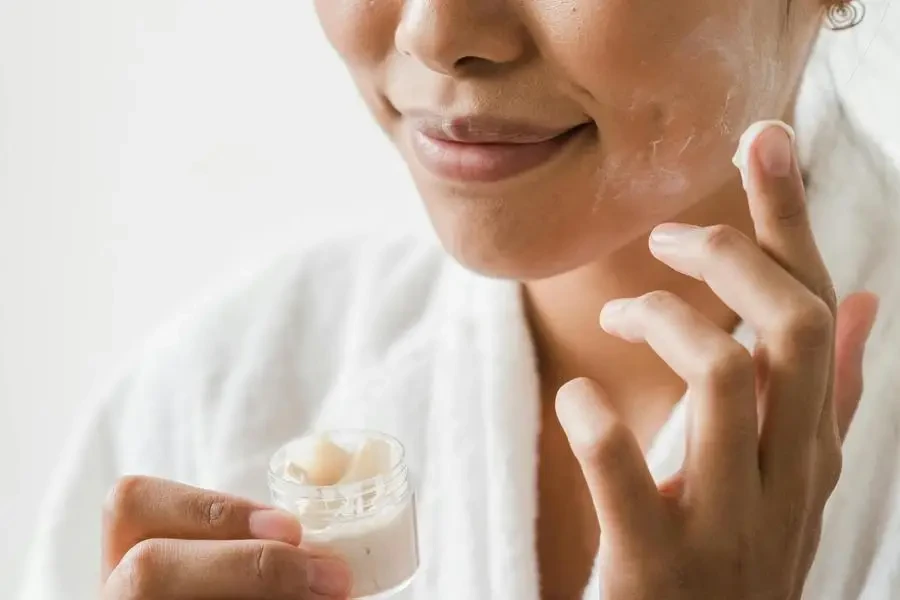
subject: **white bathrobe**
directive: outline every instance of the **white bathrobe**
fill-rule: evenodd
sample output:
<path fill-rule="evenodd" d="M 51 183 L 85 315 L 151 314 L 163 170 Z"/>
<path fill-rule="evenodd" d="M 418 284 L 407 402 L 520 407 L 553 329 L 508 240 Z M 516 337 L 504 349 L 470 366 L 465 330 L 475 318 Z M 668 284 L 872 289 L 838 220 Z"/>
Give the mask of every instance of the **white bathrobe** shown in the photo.
<path fill-rule="evenodd" d="M 389 432 L 404 442 L 418 490 L 422 568 L 404 597 L 419 600 L 539 600 L 535 537 L 539 392 L 533 351 L 516 283 L 481 278 L 462 269 L 429 242 L 410 240 L 353 239 L 333 242 L 285 260 L 226 297 L 169 326 L 155 337 L 98 407 L 57 470 L 26 575 L 23 600 L 84 600 L 95 598 L 99 579 L 100 507 L 109 488 L 122 473 L 150 474 L 267 501 L 266 460 L 286 440 L 315 428 L 362 427 Z M 878 153 L 867 156 L 870 146 L 857 144 L 849 128 L 831 125 L 829 133 L 805 133 L 801 122 L 798 131 L 812 175 L 809 192 L 817 236 L 840 293 L 865 288 L 882 294 L 882 311 L 867 352 L 865 396 L 846 443 L 844 475 L 827 508 L 824 536 L 803 597 L 809 600 L 900 600 L 900 342 L 897 315 L 900 310 L 900 186 L 877 166 Z M 684 406 L 678 406 L 657 438 L 647 458 L 659 478 L 676 471 L 682 459 L 685 433 Z M 601 597 L 596 575 L 584 596 L 593 600 Z M 752 345 L 753 333 L 741 327 L 736 336 Z M 816 123 L 823 115 L 808 110 L 807 119 Z"/>

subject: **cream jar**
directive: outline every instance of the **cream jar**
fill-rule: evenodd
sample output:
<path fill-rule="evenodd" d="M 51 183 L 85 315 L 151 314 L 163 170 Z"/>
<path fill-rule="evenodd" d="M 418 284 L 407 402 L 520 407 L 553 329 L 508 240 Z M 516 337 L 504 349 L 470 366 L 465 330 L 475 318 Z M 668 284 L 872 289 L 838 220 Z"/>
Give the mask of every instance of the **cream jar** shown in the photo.
<path fill-rule="evenodd" d="M 277 451 L 270 460 L 268 477 L 271 496 L 275 505 L 296 515 L 303 527 L 303 546 L 336 554 L 345 560 L 353 573 L 352 598 L 370 600 L 390 597 L 408 586 L 419 565 L 415 500 L 402 444 L 393 437 L 378 432 L 359 430 L 338 430 L 304 436 L 289 442 Z"/>

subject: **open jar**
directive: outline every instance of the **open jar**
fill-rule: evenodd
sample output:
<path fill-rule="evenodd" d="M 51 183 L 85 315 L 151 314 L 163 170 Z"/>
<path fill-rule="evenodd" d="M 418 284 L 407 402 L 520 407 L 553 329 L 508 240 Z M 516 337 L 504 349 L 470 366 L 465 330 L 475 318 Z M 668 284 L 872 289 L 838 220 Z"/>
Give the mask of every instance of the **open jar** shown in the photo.
<path fill-rule="evenodd" d="M 303 527 L 303 545 L 311 549 L 336 554 L 345 560 L 353 574 L 352 598 L 370 600 L 388 598 L 408 586 L 419 565 L 414 491 L 410 482 L 402 444 L 394 438 L 382 433 L 360 430 L 338 430 L 301 437 L 285 444 L 270 459 L 268 478 L 271 496 L 275 505 L 297 516 Z"/>

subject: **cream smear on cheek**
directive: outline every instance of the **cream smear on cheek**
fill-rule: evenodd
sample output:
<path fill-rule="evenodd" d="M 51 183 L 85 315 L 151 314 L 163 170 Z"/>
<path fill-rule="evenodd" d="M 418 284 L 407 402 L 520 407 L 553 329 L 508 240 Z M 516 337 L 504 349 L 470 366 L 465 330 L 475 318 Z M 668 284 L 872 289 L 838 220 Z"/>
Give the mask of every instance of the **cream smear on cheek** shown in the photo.
<path fill-rule="evenodd" d="M 710 17 L 701 23 L 681 41 L 671 63 L 681 70 L 704 69 L 708 74 L 707 80 L 723 90 L 717 107 L 711 111 L 689 105 L 690 97 L 682 101 L 675 92 L 635 90 L 631 109 L 638 123 L 655 109 L 665 115 L 659 121 L 657 133 L 644 148 L 636 152 L 607 157 L 597 171 L 595 211 L 602 202 L 624 198 L 634 201 L 646 200 L 662 210 L 674 200 L 681 199 L 691 186 L 691 178 L 698 161 L 707 159 L 712 147 L 723 147 L 722 164 L 726 164 L 742 131 L 753 122 L 766 118 L 778 118 L 783 99 L 779 84 L 783 79 L 784 71 L 777 58 L 779 25 L 771 13 L 760 14 L 756 3 L 745 3 L 734 21 L 723 22 L 722 18 Z M 704 118 L 704 122 L 685 127 L 684 116 Z M 771 24 L 760 26 L 759 19 L 773 20 Z M 760 38 L 760 32 L 774 32 L 766 38 Z"/>

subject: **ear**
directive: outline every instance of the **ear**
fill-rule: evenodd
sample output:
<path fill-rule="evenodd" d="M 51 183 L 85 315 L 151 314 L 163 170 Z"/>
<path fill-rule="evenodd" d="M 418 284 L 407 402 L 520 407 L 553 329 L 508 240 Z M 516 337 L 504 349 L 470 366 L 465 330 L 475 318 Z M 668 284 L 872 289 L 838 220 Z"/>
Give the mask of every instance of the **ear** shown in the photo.
<path fill-rule="evenodd" d="M 820 0 L 824 3 L 825 17 L 825 24 L 827 28 L 836 31 L 846 30 L 854 27 L 860 24 L 864 18 L 866 13 L 866 6 L 862 0 Z"/>

